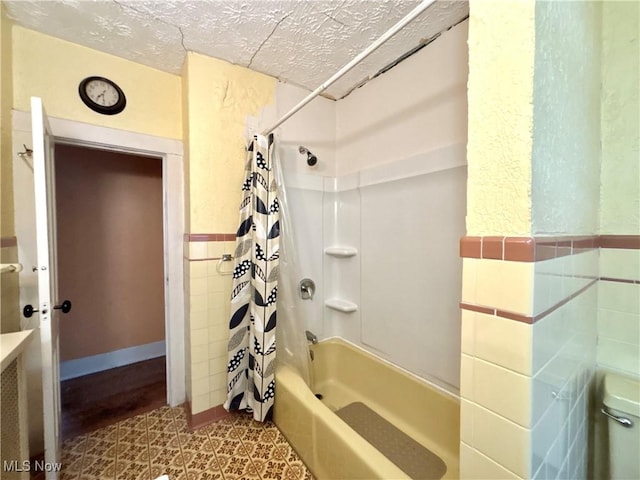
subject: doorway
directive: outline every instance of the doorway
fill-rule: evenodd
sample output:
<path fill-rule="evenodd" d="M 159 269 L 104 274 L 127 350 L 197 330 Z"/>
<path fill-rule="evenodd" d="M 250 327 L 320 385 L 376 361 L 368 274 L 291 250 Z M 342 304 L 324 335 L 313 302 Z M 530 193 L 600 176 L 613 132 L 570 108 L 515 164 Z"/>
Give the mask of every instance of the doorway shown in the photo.
<path fill-rule="evenodd" d="M 166 356 L 164 310 L 163 180 L 161 158 L 58 143 L 55 150 L 59 298 L 72 299 L 73 309 L 60 320 L 60 358 L 62 414 L 61 428 L 63 439 L 71 437 L 166 404 Z"/>
<path fill-rule="evenodd" d="M 170 406 L 177 406 L 185 402 L 185 343 L 184 332 L 185 310 L 184 275 L 185 262 L 183 257 L 184 235 L 184 191 L 183 148 L 181 140 L 155 136 L 53 117 L 48 118 L 56 145 L 72 145 L 136 155 L 150 156 L 162 159 L 164 218 L 164 284 L 166 348 L 166 370 L 167 400 Z M 25 265 L 37 265 L 36 246 L 33 166 L 17 153 L 24 151 L 24 145 L 32 144 L 31 116 L 29 112 L 13 110 L 14 185 L 19 186 L 14 189 L 16 212 L 16 232 L 20 261 Z M 43 437 L 44 431 L 42 377 L 43 368 L 39 342 L 32 342 L 25 356 L 27 373 L 27 397 L 29 401 L 29 442 L 32 456 L 44 450 Z M 19 273 L 21 305 L 39 303 L 37 274 L 30 268 L 25 268 Z M 38 319 L 36 314 L 29 319 L 23 318 L 21 324 L 22 329 L 38 328 Z"/>

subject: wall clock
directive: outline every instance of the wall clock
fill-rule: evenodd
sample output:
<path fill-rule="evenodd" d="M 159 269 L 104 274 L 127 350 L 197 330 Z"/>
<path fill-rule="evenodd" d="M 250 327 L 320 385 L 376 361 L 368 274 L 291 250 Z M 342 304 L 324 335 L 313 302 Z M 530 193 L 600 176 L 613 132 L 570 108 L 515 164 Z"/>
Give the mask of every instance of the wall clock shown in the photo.
<path fill-rule="evenodd" d="M 126 98 L 124 93 L 120 87 L 112 81 L 102 77 L 92 76 L 86 78 L 79 83 L 79 95 L 83 102 L 91 109 L 101 114 L 110 115 L 118 114 L 123 111 L 126 105 Z"/>

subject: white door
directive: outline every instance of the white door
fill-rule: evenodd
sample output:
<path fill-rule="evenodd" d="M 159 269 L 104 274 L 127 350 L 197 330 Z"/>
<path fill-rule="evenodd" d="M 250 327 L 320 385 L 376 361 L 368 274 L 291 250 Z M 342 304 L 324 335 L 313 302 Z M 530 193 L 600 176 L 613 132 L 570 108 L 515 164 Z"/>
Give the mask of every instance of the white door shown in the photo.
<path fill-rule="evenodd" d="M 39 302 L 38 307 L 42 360 L 44 429 L 45 463 L 56 463 L 60 461 L 60 391 L 59 368 L 59 330 L 58 319 L 60 306 L 56 305 L 58 297 L 55 210 L 54 143 L 41 99 L 33 96 L 31 101 L 34 185 L 35 197 L 37 248 L 37 262 Z M 46 479 L 56 479 L 58 475 L 53 470 L 46 473 Z"/>

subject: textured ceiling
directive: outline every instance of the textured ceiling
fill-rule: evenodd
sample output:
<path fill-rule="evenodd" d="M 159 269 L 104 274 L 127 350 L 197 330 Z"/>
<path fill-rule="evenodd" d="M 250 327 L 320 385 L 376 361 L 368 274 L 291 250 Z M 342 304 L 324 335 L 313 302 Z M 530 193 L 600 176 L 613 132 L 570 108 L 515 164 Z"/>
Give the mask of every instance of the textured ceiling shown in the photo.
<path fill-rule="evenodd" d="M 225 60 L 313 90 L 419 4 L 416 0 L 98 0 L 3 0 L 9 16 L 16 23 L 25 27 L 178 75 L 188 50 Z M 340 98 L 407 52 L 468 16 L 468 2 L 440 0 L 326 91 L 329 96 Z"/>

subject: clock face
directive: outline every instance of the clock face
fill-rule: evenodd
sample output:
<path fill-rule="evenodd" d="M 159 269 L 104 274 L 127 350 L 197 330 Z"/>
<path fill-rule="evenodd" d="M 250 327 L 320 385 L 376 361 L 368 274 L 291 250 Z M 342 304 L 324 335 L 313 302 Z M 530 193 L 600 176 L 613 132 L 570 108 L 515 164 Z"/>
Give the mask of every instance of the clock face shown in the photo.
<path fill-rule="evenodd" d="M 79 95 L 83 102 L 91 109 L 99 113 L 109 115 L 120 113 L 126 107 L 126 99 L 123 91 L 112 81 L 102 77 L 86 77 L 79 85 Z"/>
<path fill-rule="evenodd" d="M 97 104 L 107 107 L 111 107 L 117 103 L 119 99 L 119 95 L 114 86 L 102 80 L 92 80 L 85 85 L 85 90 L 89 98 Z"/>

